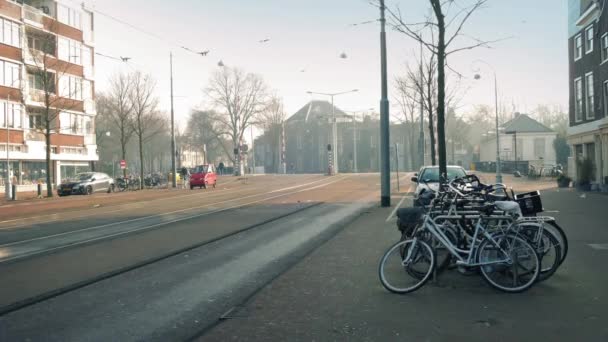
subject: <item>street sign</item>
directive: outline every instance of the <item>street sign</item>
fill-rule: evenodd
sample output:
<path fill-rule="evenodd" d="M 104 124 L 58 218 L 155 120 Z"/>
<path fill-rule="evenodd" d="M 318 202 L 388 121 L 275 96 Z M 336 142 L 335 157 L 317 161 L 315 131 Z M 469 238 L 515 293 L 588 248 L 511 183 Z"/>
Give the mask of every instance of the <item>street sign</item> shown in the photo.
<path fill-rule="evenodd" d="M 120 165 L 121 169 L 125 169 L 127 168 L 127 164 L 125 160 L 121 160 L 120 163 Z"/>

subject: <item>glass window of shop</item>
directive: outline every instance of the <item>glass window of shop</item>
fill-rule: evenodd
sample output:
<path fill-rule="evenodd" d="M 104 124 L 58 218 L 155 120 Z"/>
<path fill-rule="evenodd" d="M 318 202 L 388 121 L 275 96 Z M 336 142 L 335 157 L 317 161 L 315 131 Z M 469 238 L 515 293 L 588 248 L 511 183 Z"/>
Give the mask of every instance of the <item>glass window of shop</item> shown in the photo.
<path fill-rule="evenodd" d="M 19 183 L 18 182 L 19 168 L 19 162 L 17 161 L 11 161 L 10 164 L 10 174 L 12 178 L 12 182 L 15 184 Z M 0 170 L 1 184 L 3 185 L 5 184 L 6 176 L 7 176 L 6 169 L 7 164 L 6 161 L 2 161 L 4 162 L 0 162 Z"/>
<path fill-rule="evenodd" d="M 46 180 L 46 162 L 38 162 L 22 161 L 22 171 L 21 169 L 22 176 L 22 185 L 28 185 L 37 184 L 39 181 L 45 184 Z"/>
<path fill-rule="evenodd" d="M 73 177 L 77 174 L 83 172 L 90 172 L 91 170 L 90 165 L 87 163 L 83 163 L 63 164 L 60 167 L 61 171 L 61 175 L 62 181 L 66 180 Z"/>

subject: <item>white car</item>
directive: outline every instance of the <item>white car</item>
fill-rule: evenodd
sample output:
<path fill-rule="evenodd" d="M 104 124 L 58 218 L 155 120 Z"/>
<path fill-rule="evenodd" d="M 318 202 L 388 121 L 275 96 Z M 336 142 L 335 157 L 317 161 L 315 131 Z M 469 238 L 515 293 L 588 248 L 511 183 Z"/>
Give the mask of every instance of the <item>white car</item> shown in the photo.
<path fill-rule="evenodd" d="M 434 192 L 439 190 L 439 166 L 425 166 L 420 169 L 420 171 L 411 178 L 412 182 L 417 183 L 416 188 L 414 192 L 414 203 L 416 203 L 419 196 L 423 189 L 427 191 L 430 189 Z M 467 174 L 466 170 L 460 166 L 447 166 L 447 174 L 448 180 L 452 180 L 452 179 L 466 176 Z"/>

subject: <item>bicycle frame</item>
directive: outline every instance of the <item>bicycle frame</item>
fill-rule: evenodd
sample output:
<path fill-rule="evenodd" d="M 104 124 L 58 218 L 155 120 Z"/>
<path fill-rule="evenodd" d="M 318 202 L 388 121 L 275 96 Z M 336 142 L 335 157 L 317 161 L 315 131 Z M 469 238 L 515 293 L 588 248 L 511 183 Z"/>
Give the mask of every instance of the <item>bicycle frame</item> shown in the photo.
<path fill-rule="evenodd" d="M 474 259 L 477 249 L 477 244 L 473 243 L 467 251 L 454 246 L 447 236 L 442 232 L 440 228 L 436 223 L 429 215 L 425 215 L 425 218 L 423 222 L 423 228 L 428 230 L 441 244 L 445 246 L 452 255 L 458 259 L 457 264 L 470 267 L 477 266 L 488 265 L 507 262 L 510 264 L 511 260 L 508 253 L 502 249 L 498 243 L 486 230 L 481 223 L 483 219 L 479 216 L 473 237 L 473 241 L 477 241 L 477 236 L 482 235 L 486 238 L 507 257 L 503 260 L 497 260 L 490 262 L 478 263 L 474 263 Z M 463 254 L 467 256 L 465 260 Z"/>

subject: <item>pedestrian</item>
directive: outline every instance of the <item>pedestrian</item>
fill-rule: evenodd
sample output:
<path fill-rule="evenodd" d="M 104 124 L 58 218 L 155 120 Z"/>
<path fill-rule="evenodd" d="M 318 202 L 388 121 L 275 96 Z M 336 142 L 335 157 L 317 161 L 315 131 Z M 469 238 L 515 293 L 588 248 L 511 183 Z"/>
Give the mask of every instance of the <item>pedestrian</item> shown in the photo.
<path fill-rule="evenodd" d="M 225 167 L 223 162 L 221 160 L 218 166 L 218 170 L 221 176 L 222 174 L 223 176 L 224 169 Z"/>
<path fill-rule="evenodd" d="M 182 178 L 182 185 L 185 190 L 187 188 L 187 184 L 189 181 L 190 173 L 187 167 L 182 167 L 180 173 L 180 174 Z"/>

